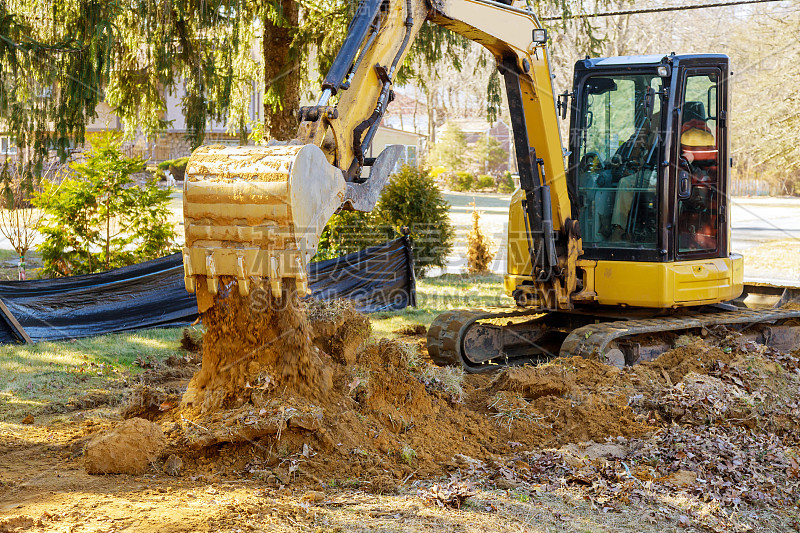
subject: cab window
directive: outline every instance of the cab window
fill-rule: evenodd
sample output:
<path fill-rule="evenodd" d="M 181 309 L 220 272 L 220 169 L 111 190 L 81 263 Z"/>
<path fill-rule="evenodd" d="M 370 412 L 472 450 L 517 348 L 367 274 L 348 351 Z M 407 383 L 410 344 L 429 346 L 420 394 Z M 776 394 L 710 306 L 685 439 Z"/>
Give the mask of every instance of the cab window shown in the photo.
<path fill-rule="evenodd" d="M 718 181 L 719 157 L 717 116 L 718 102 L 717 96 L 718 72 L 688 75 L 685 82 L 680 117 L 678 171 L 678 213 L 677 222 L 678 240 L 678 252 L 682 254 L 705 253 L 716 251 L 718 247 L 718 204 L 719 200 Z"/>
<path fill-rule="evenodd" d="M 592 76 L 586 79 L 582 95 L 578 153 L 578 193 L 579 215 L 584 247 L 603 248 L 655 249 L 657 245 L 657 174 L 661 139 L 661 102 L 657 94 L 661 89 L 661 78 L 654 74 Z"/>

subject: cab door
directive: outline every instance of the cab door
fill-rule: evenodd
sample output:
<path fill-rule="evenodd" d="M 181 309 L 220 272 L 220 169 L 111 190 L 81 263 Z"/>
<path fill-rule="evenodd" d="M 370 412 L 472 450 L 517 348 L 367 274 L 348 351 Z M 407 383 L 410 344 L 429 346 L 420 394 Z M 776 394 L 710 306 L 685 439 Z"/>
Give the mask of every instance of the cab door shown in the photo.
<path fill-rule="evenodd" d="M 677 261 L 722 257 L 728 257 L 728 199 L 726 194 L 728 177 L 727 95 L 724 81 L 727 73 L 727 66 L 720 65 L 711 67 L 691 67 L 683 69 L 676 105 L 673 138 L 674 153 L 675 203 L 674 240 Z"/>

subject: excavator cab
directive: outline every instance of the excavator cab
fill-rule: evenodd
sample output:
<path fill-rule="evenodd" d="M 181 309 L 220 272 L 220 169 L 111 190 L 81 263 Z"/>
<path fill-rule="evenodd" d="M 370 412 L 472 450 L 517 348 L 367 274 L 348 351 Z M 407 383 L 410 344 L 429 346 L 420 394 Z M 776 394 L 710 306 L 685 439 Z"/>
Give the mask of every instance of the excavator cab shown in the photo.
<path fill-rule="evenodd" d="M 729 75 L 727 55 L 694 55 L 644 56 L 585 59 L 575 64 L 570 134 L 569 180 L 574 187 L 573 210 L 581 229 L 584 277 L 594 273 L 593 287 L 597 302 L 662 308 L 712 303 L 735 298 L 742 290 L 742 257 L 729 252 L 728 198 L 724 193 L 729 175 L 727 118 L 728 104 L 727 80 Z"/>

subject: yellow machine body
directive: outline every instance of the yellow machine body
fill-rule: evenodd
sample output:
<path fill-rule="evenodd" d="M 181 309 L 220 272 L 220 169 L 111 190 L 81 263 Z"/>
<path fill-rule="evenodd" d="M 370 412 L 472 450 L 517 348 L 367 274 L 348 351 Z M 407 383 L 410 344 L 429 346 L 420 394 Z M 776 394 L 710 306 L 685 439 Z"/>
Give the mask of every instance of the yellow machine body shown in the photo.
<path fill-rule="evenodd" d="M 583 284 L 582 291 L 570 295 L 573 305 L 591 305 L 626 306 L 652 308 L 671 308 L 697 306 L 728 301 L 737 298 L 743 291 L 743 256 L 732 253 L 730 257 L 668 262 L 618 261 L 577 259 L 576 265 Z M 531 275 L 531 261 L 522 206 L 522 192 L 518 190 L 512 198 L 509 214 L 508 236 L 507 272 L 504 282 L 505 291 L 510 297 L 519 289 L 531 291 L 530 304 L 536 304 L 536 284 Z M 550 307 L 543 300 L 542 307 Z"/>
<path fill-rule="evenodd" d="M 800 311 L 739 312 L 707 306 L 737 298 L 743 291 L 743 257 L 729 252 L 730 220 L 725 189 L 729 180 L 728 57 L 717 54 L 588 58 L 576 62 L 573 92 L 554 96 L 546 33 L 528 3 L 516 0 L 361 0 L 342 47 L 322 83 L 318 103 L 300 109 L 298 133 L 292 141 L 264 146 L 201 147 L 189 158 L 184 191 L 185 246 L 183 250 L 186 289 L 196 293 L 201 313 L 231 290 L 247 296 L 253 283 L 265 282 L 274 295 L 291 279 L 302 295 L 307 290 L 307 269 L 327 220 L 338 210 L 371 211 L 403 148 L 385 147 L 374 160 L 365 156 L 393 94 L 392 86 L 409 47 L 427 20 L 483 45 L 494 56 L 505 85 L 520 183 L 509 210 L 506 290 L 518 307 L 495 310 L 451 310 L 437 317 L 428 329 L 427 352 L 436 364 L 455 364 L 472 373 L 540 360 L 555 354 L 597 356 L 616 365 L 633 364 L 656 353 L 648 343 L 656 332 L 700 331 L 707 326 L 771 323 L 770 328 L 783 328 L 786 320 L 800 317 Z M 565 145 L 560 137 L 559 109 L 564 119 L 571 109 L 570 139 Z M 619 313 L 621 308 L 641 308 L 634 312 Z"/>

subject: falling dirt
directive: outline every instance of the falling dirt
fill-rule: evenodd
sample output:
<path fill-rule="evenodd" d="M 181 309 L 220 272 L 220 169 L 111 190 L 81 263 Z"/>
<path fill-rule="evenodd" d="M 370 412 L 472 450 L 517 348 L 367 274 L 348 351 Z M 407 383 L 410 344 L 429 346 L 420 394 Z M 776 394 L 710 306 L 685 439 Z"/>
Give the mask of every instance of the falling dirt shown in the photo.
<path fill-rule="evenodd" d="M 267 388 L 291 391 L 313 399 L 324 398 L 331 386 L 330 368 L 312 342 L 310 327 L 300 306 L 294 285 L 285 285 L 281 298 L 273 298 L 268 290 L 257 288 L 247 297 L 240 296 L 235 285 L 228 284 L 229 293 L 218 297 L 215 304 L 204 316 L 206 331 L 203 340 L 203 356 L 201 370 L 190 382 L 182 403 L 183 410 L 198 410 L 202 413 L 209 413 L 216 410 L 240 407 L 250 401 L 253 392 Z"/>

